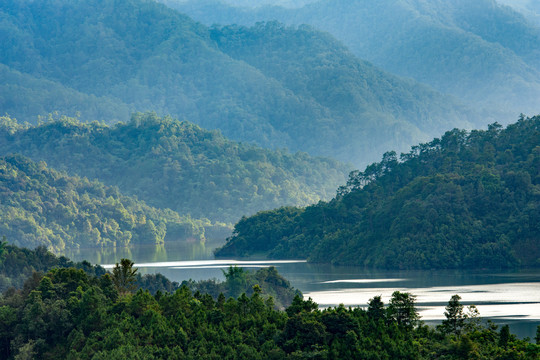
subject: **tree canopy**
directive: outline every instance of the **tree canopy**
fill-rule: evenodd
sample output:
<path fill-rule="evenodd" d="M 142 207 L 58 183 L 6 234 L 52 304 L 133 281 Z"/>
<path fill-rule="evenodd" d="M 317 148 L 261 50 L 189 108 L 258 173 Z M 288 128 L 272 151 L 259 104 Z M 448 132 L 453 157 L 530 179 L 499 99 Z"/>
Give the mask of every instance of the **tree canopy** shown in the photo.
<path fill-rule="evenodd" d="M 205 228 L 212 232 L 219 232 L 224 226 L 212 224 L 208 219 L 199 220 L 184 216 L 167 209 L 163 210 L 151 207 L 133 197 L 122 195 L 117 188 L 104 185 L 96 180 L 72 176 L 50 169 L 44 161 L 34 162 L 20 155 L 0 156 L 0 233 L 7 238 L 10 243 L 28 247 L 44 246 L 58 253 L 68 248 L 75 249 L 81 247 L 119 247 L 134 244 L 162 244 L 166 241 L 185 241 L 189 239 L 200 241 L 205 239 Z"/>
<path fill-rule="evenodd" d="M 243 293 L 236 298 L 219 295 L 216 300 L 209 293 L 192 292 L 186 285 L 172 291 L 158 291 L 154 294 L 142 289 L 120 297 L 109 273 L 98 276 L 70 267 L 53 269 L 44 274 L 38 274 L 29 279 L 21 290 L 10 289 L 0 296 L 0 356 L 7 360 L 24 358 L 57 359 L 308 359 L 443 359 L 454 360 L 468 358 L 491 359 L 514 359 L 535 360 L 540 356 L 540 346 L 516 338 L 505 325 L 498 331 L 497 326 L 481 326 L 465 327 L 460 337 L 418 323 L 414 295 L 397 291 L 393 293 L 388 306 L 378 300 L 377 320 L 373 316 L 373 311 L 356 308 L 346 308 L 342 305 L 334 308 L 321 309 L 310 299 L 305 300 L 297 294 L 285 311 L 276 309 L 262 287 L 255 286 L 251 295 Z M 239 275 L 239 271 L 228 269 L 232 277 Z"/>
<path fill-rule="evenodd" d="M 292 154 L 284 150 L 266 150 L 252 145 L 230 141 L 216 131 L 205 130 L 191 123 L 167 117 L 162 118 L 153 113 L 138 113 L 128 122 L 109 126 L 95 122 L 85 123 L 75 118 L 62 117 L 58 119 L 51 119 L 34 126 L 20 123 L 9 117 L 0 117 L 0 154 L 19 153 L 29 157 L 35 161 L 44 161 L 53 168 L 65 171 L 69 174 L 97 180 L 109 186 L 117 187 L 123 194 L 135 196 L 150 205 L 164 209 L 171 209 L 185 216 L 189 214 L 194 218 L 207 218 L 213 221 L 230 223 L 245 215 L 250 215 L 260 210 L 285 205 L 307 205 L 330 197 L 336 186 L 344 181 L 349 167 L 334 160 L 311 157 L 305 153 Z"/>
<path fill-rule="evenodd" d="M 216 252 L 217 256 L 246 255 L 261 252 L 276 258 L 306 258 L 310 261 L 384 268 L 493 268 L 523 266 L 538 266 L 540 258 L 540 165 L 540 115 L 532 118 L 521 117 L 519 121 L 504 128 L 497 124 L 491 124 L 487 130 L 466 131 L 455 129 L 432 141 L 412 147 L 411 151 L 398 157 L 395 152 L 386 152 L 381 162 L 368 165 L 364 171 L 352 171 L 346 185 L 340 187 L 334 199 L 304 208 L 283 208 L 259 213 L 252 217 L 244 218 L 236 224 L 233 235 L 223 247 Z"/>

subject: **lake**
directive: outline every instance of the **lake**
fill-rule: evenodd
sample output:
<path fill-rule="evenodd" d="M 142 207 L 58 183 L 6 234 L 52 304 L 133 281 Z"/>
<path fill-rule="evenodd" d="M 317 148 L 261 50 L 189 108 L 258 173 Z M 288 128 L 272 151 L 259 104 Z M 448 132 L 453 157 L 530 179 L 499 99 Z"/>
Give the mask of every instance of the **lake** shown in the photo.
<path fill-rule="evenodd" d="M 460 294 L 464 305 L 476 304 L 482 318 L 489 319 L 498 324 L 509 324 L 512 332 L 522 338 L 527 337 L 534 338 L 537 325 L 540 325 L 540 269 L 501 271 L 460 271 L 456 270 L 432 271 L 372 271 L 356 267 L 348 267 L 317 264 L 310 264 L 304 261 L 262 261 L 254 260 L 246 261 L 214 259 L 212 250 L 221 243 L 211 242 L 204 244 L 196 242 L 169 244 L 165 246 L 142 246 L 109 250 L 83 249 L 77 251 L 65 252 L 67 256 L 78 261 L 83 259 L 109 267 L 123 258 L 131 258 L 142 274 L 158 272 L 177 282 L 190 279 L 199 280 L 212 278 L 224 279 L 222 271 L 232 265 L 250 268 L 273 266 L 308 298 L 309 296 L 322 307 L 335 306 L 341 303 L 347 306 L 366 306 L 368 300 L 380 294 L 386 304 L 394 290 L 407 291 L 417 296 L 417 304 L 422 320 L 429 324 L 435 324 L 444 318 L 444 308 L 453 294 Z"/>

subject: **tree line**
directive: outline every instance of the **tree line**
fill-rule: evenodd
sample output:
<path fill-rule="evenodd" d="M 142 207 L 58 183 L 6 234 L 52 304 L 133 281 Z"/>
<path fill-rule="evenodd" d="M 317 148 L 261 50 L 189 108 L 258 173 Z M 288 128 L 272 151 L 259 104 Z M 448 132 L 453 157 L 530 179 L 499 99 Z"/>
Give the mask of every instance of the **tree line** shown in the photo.
<path fill-rule="evenodd" d="M 297 294 L 285 310 L 276 309 L 273 299 L 257 283 L 249 297 L 245 292 L 236 297 L 226 297 L 222 292 L 216 297 L 183 286 L 171 292 L 159 290 L 153 294 L 135 286 L 137 271 L 130 260 L 124 259 L 110 273 L 94 274 L 73 267 L 52 269 L 43 274 L 35 274 L 27 280 L 21 289 L 10 288 L 0 296 L 0 356 L 5 359 L 37 358 L 44 359 L 248 359 L 494 359 L 538 359 L 540 355 L 540 326 L 535 344 L 526 339 L 520 340 L 510 333 L 508 326 L 484 325 L 479 321 L 478 311 L 472 306 L 465 310 L 458 295 L 453 296 L 446 307 L 445 320 L 436 328 L 423 325 L 420 319 L 413 294 L 395 291 L 386 305 L 378 295 L 371 299 L 365 308 L 346 308 L 342 305 L 334 308 L 320 309 L 311 299 L 305 300 Z M 227 276 L 233 276 L 236 271 L 230 269 Z"/>

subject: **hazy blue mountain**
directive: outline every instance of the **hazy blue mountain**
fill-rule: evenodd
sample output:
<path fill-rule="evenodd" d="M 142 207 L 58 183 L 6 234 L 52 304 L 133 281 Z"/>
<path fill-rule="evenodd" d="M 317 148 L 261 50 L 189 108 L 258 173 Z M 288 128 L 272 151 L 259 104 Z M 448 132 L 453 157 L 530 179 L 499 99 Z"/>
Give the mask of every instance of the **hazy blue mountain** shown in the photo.
<path fill-rule="evenodd" d="M 144 0 L 104 0 L 39 2 L 10 0 L 0 4 L 0 30 L 5 40 L 0 45 L 0 72 L 3 92 L 0 96 L 0 111 L 20 120 L 35 121 L 35 117 L 55 110 L 72 116 L 78 111 L 82 120 L 129 121 L 129 112 L 149 110 L 187 120 L 210 129 L 220 129 L 227 138 L 259 144 L 266 147 L 306 151 L 315 155 L 329 156 L 363 165 L 377 158 L 386 149 L 406 150 L 413 143 L 425 140 L 454 126 L 473 127 L 471 112 L 452 99 L 417 83 L 393 76 L 357 58 L 331 36 L 308 27 L 291 28 L 272 23 L 251 28 L 208 28 L 163 5 Z M 262 50 L 271 62 L 258 56 Z"/>
<path fill-rule="evenodd" d="M 66 116 L 76 116 L 83 113 L 86 119 L 107 119 L 111 122 L 129 118 L 131 108 L 119 99 L 103 96 L 97 96 L 80 92 L 63 85 L 58 82 L 29 75 L 0 64 L 0 101 L 0 107 L 2 114 L 10 114 L 15 117 L 35 121 L 36 116 L 46 117 L 50 114 L 60 111 Z"/>
<path fill-rule="evenodd" d="M 540 2 L 533 0 L 497 0 L 498 3 L 506 5 L 521 13 L 533 24 L 540 26 Z"/>
<path fill-rule="evenodd" d="M 230 7 L 226 2 L 198 1 L 185 2 L 174 6 L 206 24 L 252 24 L 258 21 L 278 20 L 290 24 L 308 24 L 329 32 L 345 43 L 353 53 L 392 73 L 412 78 L 432 86 L 442 92 L 452 94 L 485 111 L 497 111 L 499 120 L 515 117 L 521 112 L 531 114 L 540 113 L 540 28 L 531 24 L 522 15 L 508 7 L 497 4 L 494 0 L 458 0 L 454 1 L 436 0 L 423 1 L 419 0 L 321 0 L 297 9 L 270 6 L 252 9 Z"/>
<path fill-rule="evenodd" d="M 237 7 L 248 8 L 257 8 L 267 6 L 279 6 L 287 8 L 298 8 L 310 3 L 316 2 L 318 0 L 222 0 L 221 3 Z M 166 4 L 170 6 L 175 6 L 178 4 L 184 4 L 189 2 L 189 0 L 159 0 L 159 2 Z"/>

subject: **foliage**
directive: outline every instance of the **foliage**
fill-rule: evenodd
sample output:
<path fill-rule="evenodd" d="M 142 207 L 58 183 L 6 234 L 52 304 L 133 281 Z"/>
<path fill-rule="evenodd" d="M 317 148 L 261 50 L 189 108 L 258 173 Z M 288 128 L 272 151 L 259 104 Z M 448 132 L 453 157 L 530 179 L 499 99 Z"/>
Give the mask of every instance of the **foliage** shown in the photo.
<path fill-rule="evenodd" d="M 443 320 L 441 327 L 442 331 L 449 333 L 453 333 L 459 335 L 461 330 L 464 326 L 467 319 L 467 315 L 463 312 L 464 306 L 460 303 L 461 297 L 457 294 L 452 296 L 446 308 L 446 312 L 444 314 L 447 320 Z"/>
<path fill-rule="evenodd" d="M 307 27 L 289 28 L 273 23 L 252 28 L 209 28 L 163 5 L 148 0 L 30 1 L 6 0 L 0 3 L 0 31 L 4 40 L 0 46 L 0 114 L 7 113 L 23 121 L 35 122 L 38 115 L 44 117 L 56 111 L 88 121 L 127 122 L 133 111 L 152 111 L 188 120 L 209 129 L 219 129 L 229 138 L 271 148 L 286 148 L 363 164 L 375 160 L 386 147 L 404 149 L 412 143 L 425 140 L 449 128 L 448 121 L 459 127 L 470 126 L 471 112 L 450 98 L 411 81 L 392 76 L 357 58 L 331 36 Z"/>
<path fill-rule="evenodd" d="M 284 151 L 264 150 L 254 146 L 229 141 L 217 132 L 206 131 L 195 125 L 168 117 L 160 118 L 153 114 L 135 114 L 130 122 L 109 126 L 96 123 L 84 123 L 72 118 L 64 118 L 49 121 L 37 126 L 19 125 L 15 120 L 5 117 L 0 120 L 0 153 L 21 153 L 37 161 L 44 160 L 52 167 L 92 179 L 97 179 L 110 186 L 116 186 L 124 193 L 136 196 L 151 205 L 170 209 L 199 218 L 209 218 L 223 222 L 229 222 L 263 209 L 284 205 L 306 205 L 327 197 L 344 177 L 347 167 L 333 160 L 309 157 L 306 153 L 291 154 Z M 177 227 L 178 236 L 190 230 Z M 159 227 L 156 219 L 152 219 L 159 233 Z"/>
<path fill-rule="evenodd" d="M 192 292 L 211 295 L 214 299 L 218 300 L 221 293 L 227 297 L 233 297 L 237 298 L 244 293 L 248 296 L 251 296 L 259 291 L 263 293 L 262 297 L 267 300 L 271 297 L 273 305 L 279 309 L 283 309 L 292 303 L 295 296 L 301 296 L 300 292 L 292 287 L 288 280 L 282 277 L 278 272 L 275 267 L 262 268 L 254 272 L 250 271 L 246 271 L 242 268 L 230 266 L 228 270 L 223 272 L 226 280 L 222 282 L 215 280 L 201 280 L 196 282 L 191 280 L 182 282 L 181 286 L 187 286 Z"/>
<path fill-rule="evenodd" d="M 394 291 L 392 295 L 388 308 L 388 317 L 395 320 L 398 326 L 404 327 L 409 329 L 413 328 L 417 325 L 419 318 L 420 318 L 415 306 L 415 296 L 409 293 L 403 293 L 398 291 Z"/>
<path fill-rule="evenodd" d="M 333 200 L 310 206 L 304 209 L 291 208 L 262 212 L 252 217 L 240 220 L 228 242 L 216 252 L 216 256 L 248 255 L 263 252 L 273 258 L 306 258 L 314 262 L 327 262 L 383 268 L 494 268 L 524 266 L 538 266 L 540 262 L 540 165 L 540 116 L 524 118 L 504 129 L 498 124 L 491 124 L 487 131 L 467 131 L 455 129 L 446 133 L 439 139 L 412 148 L 411 152 L 401 155 L 399 161 L 395 152 L 385 153 L 381 162 L 369 165 L 364 171 L 353 171 L 346 185 L 341 187 Z"/>
<path fill-rule="evenodd" d="M 0 356 L 7 360 L 30 356 L 42 359 L 219 359 L 299 359 L 306 358 L 329 359 L 462 359 L 467 358 L 490 359 L 539 359 L 540 346 L 521 340 L 503 330 L 499 334 L 494 327 L 480 328 L 468 331 L 459 339 L 423 325 L 413 326 L 399 326 L 395 318 L 388 316 L 382 321 L 375 322 L 364 309 L 339 307 L 320 310 L 311 300 L 304 301 L 298 295 L 289 309 L 282 311 L 274 309 L 271 301 L 265 301 L 260 288 L 250 296 L 243 294 L 237 299 L 220 296 L 215 301 L 209 294 L 193 293 L 185 286 L 171 293 L 158 292 L 154 295 L 142 290 L 118 298 L 108 273 L 98 278 L 72 268 L 51 270 L 43 276 L 27 282 L 23 290 L 6 293 L 0 300 Z M 414 308 L 414 296 L 407 295 L 410 305 Z M 391 314 L 390 306 L 384 311 Z M 394 293 L 396 299 L 402 295 Z"/>
<path fill-rule="evenodd" d="M 0 294 L 10 288 L 22 288 L 24 282 L 36 273 L 44 273 L 53 268 L 61 268 L 72 267 L 83 270 L 90 275 L 100 276 L 107 272 L 101 266 L 93 265 L 86 261 L 75 263 L 63 256 L 59 257 L 48 251 L 44 246 L 40 246 L 32 250 L 7 244 L 7 242 L 3 242 L 3 250 L 0 256 Z"/>
<path fill-rule="evenodd" d="M 19 155 L 11 155 L 0 158 L 0 233 L 8 238 L 11 243 L 21 246 L 32 247 L 42 245 L 56 252 L 62 251 L 67 248 L 88 247 L 125 246 L 132 244 L 161 244 L 165 241 L 193 239 L 204 240 L 204 227 L 213 227 L 209 220 L 194 220 L 187 216 L 182 216 L 170 210 L 162 210 L 150 207 L 135 198 L 122 195 L 117 188 L 106 186 L 95 180 L 91 181 L 86 178 L 74 177 L 49 169 L 44 161 L 37 163 Z M 78 160 L 79 166 L 84 167 L 85 163 L 80 162 L 81 158 L 75 156 Z"/>
<path fill-rule="evenodd" d="M 134 292 L 137 288 L 135 283 L 136 279 L 136 273 L 138 269 L 133 267 L 134 263 L 128 259 L 121 259 L 120 264 L 116 263 L 111 275 L 112 281 L 119 295 L 125 295 Z"/>

